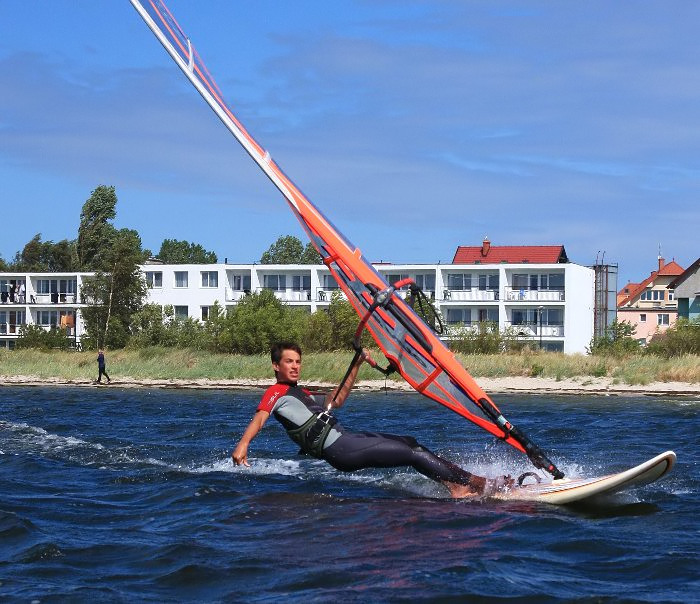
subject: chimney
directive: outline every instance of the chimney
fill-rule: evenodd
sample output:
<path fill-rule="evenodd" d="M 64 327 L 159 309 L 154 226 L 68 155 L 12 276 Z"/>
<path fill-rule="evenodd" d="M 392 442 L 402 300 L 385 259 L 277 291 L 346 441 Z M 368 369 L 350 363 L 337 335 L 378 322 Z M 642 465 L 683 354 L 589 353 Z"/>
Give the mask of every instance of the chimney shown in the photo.
<path fill-rule="evenodd" d="M 485 258 L 488 254 L 490 250 L 490 242 L 488 238 L 489 237 L 485 237 L 483 241 L 481 251 L 481 256 Z"/>
<path fill-rule="evenodd" d="M 664 266 L 665 260 L 660 256 L 658 256 L 658 270 L 661 271 Z"/>

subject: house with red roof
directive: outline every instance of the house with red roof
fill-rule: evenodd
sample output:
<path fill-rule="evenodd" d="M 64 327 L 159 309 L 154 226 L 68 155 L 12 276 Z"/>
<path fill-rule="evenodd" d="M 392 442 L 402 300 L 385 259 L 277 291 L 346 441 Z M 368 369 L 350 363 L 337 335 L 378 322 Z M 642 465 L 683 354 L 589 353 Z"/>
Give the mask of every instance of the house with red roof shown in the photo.
<path fill-rule="evenodd" d="M 618 291 L 617 298 L 618 320 L 628 322 L 635 327 L 635 336 L 641 344 L 646 345 L 656 333 L 660 333 L 666 330 L 675 323 L 678 315 L 678 305 L 673 288 L 669 290 L 669 285 L 684 272 L 683 268 L 673 260 L 666 264 L 664 258 L 659 256 L 657 269 L 651 272 L 647 278 L 638 283 L 629 283 Z"/>
<path fill-rule="evenodd" d="M 475 326 L 484 321 L 497 322 L 501 330 L 510 330 L 539 348 L 568 353 L 585 353 L 593 336 L 595 312 L 594 303 L 595 276 L 593 269 L 570 262 L 563 245 L 493 245 L 487 237 L 477 246 L 458 246 L 451 264 L 439 266 L 436 283 L 436 300 L 448 325 Z"/>

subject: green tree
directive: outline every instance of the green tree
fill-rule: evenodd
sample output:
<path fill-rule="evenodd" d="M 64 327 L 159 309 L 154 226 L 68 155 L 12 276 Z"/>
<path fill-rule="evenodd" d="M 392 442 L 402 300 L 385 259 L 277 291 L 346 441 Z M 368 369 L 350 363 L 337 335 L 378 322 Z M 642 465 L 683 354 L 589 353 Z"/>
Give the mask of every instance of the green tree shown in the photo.
<path fill-rule="evenodd" d="M 111 243 L 116 234 L 116 230 L 111 222 L 116 216 L 116 208 L 117 198 L 115 187 L 111 186 L 100 185 L 93 192 L 82 208 L 78 232 L 77 247 L 78 262 L 81 270 L 90 271 L 100 270 L 105 271 L 109 270 L 109 260 L 105 256 L 104 252 L 111 247 Z"/>
<path fill-rule="evenodd" d="M 139 266 L 143 259 L 140 237 L 136 231 L 128 229 L 121 229 L 115 233 L 108 247 L 101 252 L 100 257 L 105 270 L 98 270 L 93 277 L 85 279 L 82 290 L 83 302 L 90 305 L 82 310 L 87 333 L 84 344 L 90 347 L 105 347 L 116 348 L 123 347 L 127 342 L 130 334 L 132 318 L 142 307 L 147 290 Z"/>
<path fill-rule="evenodd" d="M 299 264 L 322 264 L 322 257 L 313 245 L 309 242 L 305 247 L 300 259 Z"/>
<path fill-rule="evenodd" d="M 604 335 L 593 339 L 589 350 L 592 355 L 605 355 L 622 356 L 630 354 L 639 353 L 641 349 L 640 345 L 634 337 L 636 330 L 634 326 L 630 322 L 615 320 L 611 325 L 606 328 Z"/>
<path fill-rule="evenodd" d="M 205 264 L 214 263 L 218 262 L 217 255 L 213 252 L 205 250 L 202 245 L 193 243 L 183 240 L 169 239 L 165 239 L 162 243 L 157 256 L 162 262 L 170 264 Z"/>
<path fill-rule="evenodd" d="M 47 330 L 38 325 L 32 324 L 25 324 L 20 326 L 16 346 L 17 349 L 26 349 L 30 348 L 48 351 L 54 349 L 61 349 L 65 350 L 70 348 L 71 341 L 65 329 L 54 328 Z"/>
<path fill-rule="evenodd" d="M 69 241 L 65 239 L 56 243 L 49 241 L 41 241 L 41 234 L 38 233 L 26 244 L 21 252 L 17 252 L 12 268 L 17 271 L 46 272 L 62 272 L 77 270 L 77 251 L 75 241 Z"/>
<path fill-rule="evenodd" d="M 305 247 L 299 239 L 294 236 L 288 235 L 279 237 L 262 255 L 260 261 L 261 264 L 321 264 L 321 256 L 310 243 Z"/>
<path fill-rule="evenodd" d="M 209 309 L 208 317 L 204 323 L 204 330 L 207 336 L 207 347 L 214 352 L 224 352 L 231 349 L 232 343 L 231 335 L 227 328 L 227 318 L 225 309 L 223 309 L 217 300 Z"/>
<path fill-rule="evenodd" d="M 679 318 L 674 325 L 662 333 L 655 334 L 649 343 L 646 350 L 647 354 L 655 354 L 666 358 L 679 357 L 687 354 L 694 355 L 700 355 L 700 319 L 689 320 L 685 318 Z"/>
<path fill-rule="evenodd" d="M 272 291 L 263 290 L 258 293 L 253 293 L 244 297 L 228 314 L 227 325 L 231 338 L 231 352 L 246 354 L 263 354 L 268 353 L 273 342 L 285 340 L 296 340 L 299 333 L 295 330 L 296 325 L 289 321 L 285 306 L 277 299 Z"/>

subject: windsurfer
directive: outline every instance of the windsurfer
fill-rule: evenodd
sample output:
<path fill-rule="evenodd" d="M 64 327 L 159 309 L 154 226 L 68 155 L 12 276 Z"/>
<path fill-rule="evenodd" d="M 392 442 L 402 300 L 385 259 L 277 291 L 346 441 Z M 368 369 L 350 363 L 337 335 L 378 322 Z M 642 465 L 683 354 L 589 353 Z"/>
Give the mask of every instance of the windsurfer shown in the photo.
<path fill-rule="evenodd" d="M 255 414 L 232 453 L 233 461 L 238 465 L 249 465 L 247 458 L 249 444 L 272 414 L 283 426 L 292 440 L 299 444 L 303 452 L 324 460 L 338 470 L 349 472 L 366 468 L 379 468 L 408 466 L 447 487 L 454 498 L 472 497 L 509 487 L 512 482 L 508 477 L 492 480 L 472 474 L 454 464 L 439 457 L 418 443 L 413 437 L 376 433 L 346 431 L 329 411 L 343 405 L 351 390 L 362 362 L 372 360 L 369 352 L 364 350 L 351 370 L 347 379 L 340 387 L 325 395 L 314 394 L 298 385 L 302 361 L 302 349 L 294 343 L 279 343 L 271 349 L 272 366 L 275 373 L 276 383 L 265 392 Z"/>

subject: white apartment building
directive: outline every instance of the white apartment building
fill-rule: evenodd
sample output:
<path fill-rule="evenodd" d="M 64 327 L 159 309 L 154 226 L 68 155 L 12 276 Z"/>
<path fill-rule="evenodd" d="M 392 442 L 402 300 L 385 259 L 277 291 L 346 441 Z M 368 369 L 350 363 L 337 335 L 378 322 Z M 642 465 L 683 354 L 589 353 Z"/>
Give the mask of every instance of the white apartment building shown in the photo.
<path fill-rule="evenodd" d="M 54 327 L 63 327 L 78 346 L 84 327 L 80 310 L 84 305 L 80 304 L 80 292 L 83 278 L 92 273 L 70 273 L 0 273 L 0 348 L 13 348 L 21 326 L 25 324 L 40 325 L 48 330 Z"/>
<path fill-rule="evenodd" d="M 489 321 L 498 323 L 500 329 L 512 328 L 523 338 L 542 348 L 570 353 L 585 353 L 593 337 L 594 273 L 592 269 L 572 263 L 509 264 L 374 264 L 375 269 L 391 283 L 409 277 L 425 292 L 440 312 L 447 327 L 446 339 L 458 329 L 475 329 L 480 322 Z M 185 265 L 146 264 L 141 267 L 148 286 L 147 302 L 162 305 L 172 305 L 176 316 L 205 320 L 212 305 L 217 302 L 224 308 L 232 307 L 246 294 L 268 289 L 284 303 L 314 312 L 328 307 L 332 294 L 338 287 L 326 265 L 291 265 L 227 264 Z M 7 292 L 7 299 L 0 302 L 0 347 L 13 347 L 20 324 L 35 323 L 48 328 L 72 321 L 71 333 L 78 344 L 84 328 L 80 316 L 80 285 L 86 273 L 50 274 L 0 274 L 0 293 Z M 18 285 L 25 282 L 25 297 L 23 301 L 17 298 Z M 15 286 L 13 302 L 9 300 L 11 283 Z M 398 293 L 405 297 L 406 288 Z"/>

